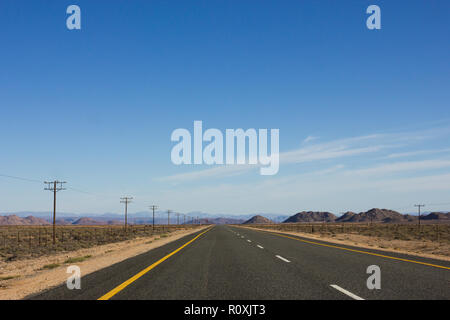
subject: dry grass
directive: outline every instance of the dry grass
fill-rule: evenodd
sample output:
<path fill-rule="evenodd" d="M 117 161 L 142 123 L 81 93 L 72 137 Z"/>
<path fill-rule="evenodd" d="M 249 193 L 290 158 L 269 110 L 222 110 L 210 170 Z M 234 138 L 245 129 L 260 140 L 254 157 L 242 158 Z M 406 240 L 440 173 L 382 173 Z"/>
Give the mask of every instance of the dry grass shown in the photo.
<path fill-rule="evenodd" d="M 53 244 L 52 231 L 52 226 L 0 226 L 0 261 L 12 261 L 32 258 L 64 252 L 68 252 L 100 245 L 124 241 L 142 237 L 152 237 L 158 235 L 162 237 L 166 237 L 168 233 L 178 230 L 189 230 L 198 226 L 184 225 L 169 225 L 171 226 L 157 225 L 153 230 L 152 226 L 137 225 L 129 226 L 125 232 L 124 226 L 56 226 L 56 241 L 55 245 Z"/>

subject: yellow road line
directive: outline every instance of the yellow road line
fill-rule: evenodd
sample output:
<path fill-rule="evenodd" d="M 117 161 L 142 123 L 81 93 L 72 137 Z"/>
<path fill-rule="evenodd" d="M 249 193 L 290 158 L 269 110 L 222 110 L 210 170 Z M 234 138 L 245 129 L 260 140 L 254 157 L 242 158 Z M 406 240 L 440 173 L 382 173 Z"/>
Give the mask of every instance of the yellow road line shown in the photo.
<path fill-rule="evenodd" d="M 97 300 L 108 300 L 115 295 L 121 291 L 129 285 L 141 277 L 161 263 L 188 245 L 197 239 L 202 235 L 211 230 L 213 228 L 210 228 L 205 231 L 201 233 L 180 247 L 159 260 L 138 273 L 112 290 L 101 297 Z"/>
<path fill-rule="evenodd" d="M 263 230 L 251 229 L 253 230 L 261 232 L 265 232 L 279 236 L 307 243 L 333 248 L 360 253 L 376 256 L 390 259 L 419 264 L 429 266 L 445 269 L 450 270 L 450 267 L 443 266 L 412 260 L 394 257 L 376 253 L 365 251 L 347 248 L 338 246 L 325 244 L 312 241 L 305 240 L 288 236 L 284 235 L 274 232 Z"/>

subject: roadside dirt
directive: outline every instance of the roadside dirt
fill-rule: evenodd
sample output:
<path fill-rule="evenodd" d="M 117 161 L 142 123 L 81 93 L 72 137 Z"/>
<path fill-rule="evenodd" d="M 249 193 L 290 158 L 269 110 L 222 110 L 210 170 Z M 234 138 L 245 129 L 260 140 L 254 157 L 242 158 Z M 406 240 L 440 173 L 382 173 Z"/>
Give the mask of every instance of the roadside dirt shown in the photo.
<path fill-rule="evenodd" d="M 390 252 L 413 255 L 421 257 L 436 259 L 446 261 L 450 261 L 450 245 L 443 243 L 434 242 L 429 240 L 420 241 L 418 240 L 391 240 L 375 237 L 353 234 L 338 234 L 333 237 L 322 234 L 313 235 L 308 233 L 283 231 L 272 229 L 261 229 L 249 227 L 244 227 L 242 228 L 255 229 L 279 233 L 290 235 L 294 235 L 309 239 L 326 241 L 331 243 L 355 246 L 368 249 L 375 249 Z"/>
<path fill-rule="evenodd" d="M 32 259 L 7 262 L 0 262 L 0 300 L 12 300 L 21 299 L 29 295 L 60 285 L 65 282 L 70 275 L 66 273 L 67 267 L 71 265 L 76 265 L 80 267 L 83 276 L 111 265 L 146 252 L 150 250 L 161 246 L 185 236 L 199 231 L 209 227 L 205 226 L 190 230 L 180 230 L 172 232 L 161 238 L 159 236 L 139 238 L 132 240 L 107 244 L 66 253 Z"/>

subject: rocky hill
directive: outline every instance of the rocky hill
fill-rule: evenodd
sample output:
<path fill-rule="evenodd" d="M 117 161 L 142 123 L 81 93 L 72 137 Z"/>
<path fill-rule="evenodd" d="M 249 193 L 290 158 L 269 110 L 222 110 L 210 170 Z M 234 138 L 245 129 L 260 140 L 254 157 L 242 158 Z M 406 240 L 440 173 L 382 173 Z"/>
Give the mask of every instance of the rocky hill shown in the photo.
<path fill-rule="evenodd" d="M 105 222 L 101 222 L 90 218 L 83 217 L 78 219 L 71 224 L 76 225 L 102 225 L 106 224 Z"/>
<path fill-rule="evenodd" d="M 333 222 L 336 220 L 336 216 L 333 213 L 327 212 L 302 211 L 290 217 L 283 222 L 284 223 L 288 223 L 309 222 Z"/>
<path fill-rule="evenodd" d="M 373 208 L 365 212 L 361 212 L 357 214 L 351 213 L 353 212 L 348 212 L 342 216 L 336 219 L 336 222 L 360 222 L 358 223 L 374 222 L 395 223 L 404 222 L 408 221 L 406 217 L 400 213 L 392 210 L 384 209 Z"/>
<path fill-rule="evenodd" d="M 96 220 L 91 218 L 85 217 L 81 217 L 83 218 L 78 219 L 70 224 L 75 225 L 120 225 L 124 223 L 124 221 L 116 220 Z M 133 224 L 133 222 L 132 221 L 128 221 L 128 224 Z"/>
<path fill-rule="evenodd" d="M 421 220 L 450 220 L 450 212 L 445 213 L 441 212 L 432 212 L 427 215 L 423 215 L 425 216 L 421 217 Z"/>
<path fill-rule="evenodd" d="M 242 223 L 245 224 L 270 224 L 274 222 L 272 221 L 267 218 L 260 215 L 256 215 L 254 216 L 248 220 Z"/>
<path fill-rule="evenodd" d="M 0 216 L 0 225 L 47 225 L 50 223 L 45 220 L 40 218 L 38 218 L 32 216 L 28 216 L 24 218 L 21 218 L 16 215 L 10 215 L 8 216 Z"/>

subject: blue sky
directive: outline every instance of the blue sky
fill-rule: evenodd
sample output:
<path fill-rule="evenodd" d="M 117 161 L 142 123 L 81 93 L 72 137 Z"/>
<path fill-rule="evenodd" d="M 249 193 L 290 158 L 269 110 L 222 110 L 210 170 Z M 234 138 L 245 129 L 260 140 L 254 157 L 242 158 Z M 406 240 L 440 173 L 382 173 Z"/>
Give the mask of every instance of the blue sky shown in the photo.
<path fill-rule="evenodd" d="M 143 211 L 152 203 L 181 212 L 198 211 L 233 214 L 270 212 L 288 214 L 303 210 L 360 211 L 376 207 L 386 207 L 405 212 L 414 211 L 413 203 L 425 203 L 428 210 L 450 210 L 450 89 L 448 1 L 158 1 L 39 1 L 5 0 L 0 3 L 0 81 L 1 141 L 0 174 L 22 177 L 38 181 L 54 179 L 66 180 L 70 189 L 59 194 L 58 210 L 69 212 L 122 212 L 119 196 L 130 195 L 136 197 L 130 211 Z M 257 169 L 246 167 L 175 166 L 170 159 L 172 131 L 177 128 L 192 129 L 194 120 L 202 120 L 205 128 L 280 128 L 280 170 L 276 176 L 260 176 Z M 0 212 L 44 211 L 51 209 L 51 196 L 40 184 L 0 176 Z M 70 31 L 66 28 L 66 9 L 72 3 L 81 7 L 82 29 Z M 366 7 L 375 3 L 381 7 L 382 30 L 366 29 Z"/>

